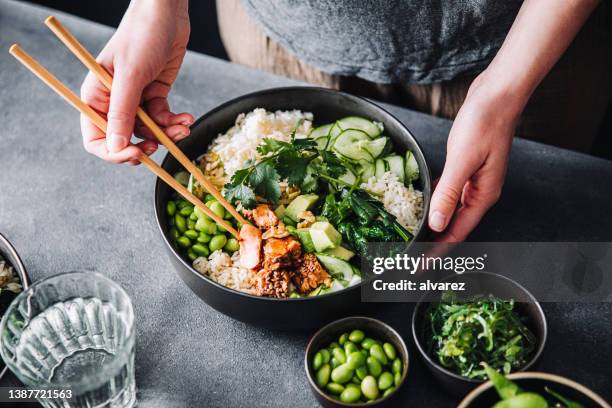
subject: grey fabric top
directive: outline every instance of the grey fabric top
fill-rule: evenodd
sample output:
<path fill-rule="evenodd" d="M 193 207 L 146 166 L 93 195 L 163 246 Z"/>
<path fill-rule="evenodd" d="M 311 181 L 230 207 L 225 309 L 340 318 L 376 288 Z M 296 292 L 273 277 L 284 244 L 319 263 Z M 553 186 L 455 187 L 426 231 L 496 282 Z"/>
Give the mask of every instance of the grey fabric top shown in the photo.
<path fill-rule="evenodd" d="M 451 79 L 461 74 L 479 72 L 490 62 L 503 41 L 521 5 L 521 0 L 471 0 L 451 1 L 405 0 L 243 0 L 243 4 L 268 35 L 302 60 L 327 73 L 348 76 L 356 76 L 379 83 L 406 81 L 413 83 L 432 83 Z"/>

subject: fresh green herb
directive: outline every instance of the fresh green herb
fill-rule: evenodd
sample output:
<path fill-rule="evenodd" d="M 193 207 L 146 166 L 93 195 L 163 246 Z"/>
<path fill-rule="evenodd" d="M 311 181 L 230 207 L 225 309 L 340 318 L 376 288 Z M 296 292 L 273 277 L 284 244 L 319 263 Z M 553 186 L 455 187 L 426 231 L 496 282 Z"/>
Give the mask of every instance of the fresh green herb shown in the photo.
<path fill-rule="evenodd" d="M 442 366 L 465 377 L 481 379 L 486 378 L 486 373 L 480 366 L 482 361 L 506 374 L 524 367 L 535 352 L 536 338 L 514 309 L 514 302 L 503 300 L 491 295 L 479 297 L 469 302 L 458 302 L 451 293 L 447 293 L 439 303 L 430 305 L 426 315 L 429 325 L 430 353 L 436 357 Z"/>

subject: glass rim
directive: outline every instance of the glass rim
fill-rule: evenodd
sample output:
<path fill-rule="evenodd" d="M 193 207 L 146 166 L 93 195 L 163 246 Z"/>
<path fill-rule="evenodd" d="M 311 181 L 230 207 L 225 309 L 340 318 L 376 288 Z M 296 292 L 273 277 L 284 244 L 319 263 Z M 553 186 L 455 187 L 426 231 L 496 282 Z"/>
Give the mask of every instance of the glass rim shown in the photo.
<path fill-rule="evenodd" d="M 70 271 L 59 273 L 34 282 L 30 286 L 15 297 L 6 310 L 0 322 L 0 356 L 8 368 L 27 386 L 31 386 L 64 389 L 70 389 L 76 394 L 89 390 L 104 383 L 108 375 L 118 372 L 126 363 L 126 359 L 134 348 L 135 326 L 134 308 L 131 299 L 123 287 L 101 273 L 93 271 Z M 22 375 L 19 369 L 13 363 L 12 358 L 7 358 L 4 340 L 8 317 L 21 302 L 34 294 L 35 290 L 44 284 L 70 276 L 78 275 L 100 280 L 116 289 L 127 301 L 128 306 L 127 335 L 115 354 L 97 369 L 95 373 L 82 375 L 77 381 L 70 384 L 59 384 L 45 379 L 41 385 L 37 379 L 35 384 L 31 381 L 31 377 Z"/>

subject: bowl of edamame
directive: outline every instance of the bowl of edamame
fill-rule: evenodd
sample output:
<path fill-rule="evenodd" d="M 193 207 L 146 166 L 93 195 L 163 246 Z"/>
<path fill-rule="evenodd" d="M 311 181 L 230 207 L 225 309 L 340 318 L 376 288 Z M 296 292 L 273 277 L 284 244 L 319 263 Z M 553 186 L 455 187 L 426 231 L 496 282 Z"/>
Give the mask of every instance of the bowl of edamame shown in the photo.
<path fill-rule="evenodd" d="M 321 405 L 328 407 L 348 407 L 393 406 L 393 401 L 399 389 L 404 383 L 407 375 L 409 363 L 408 350 L 402 338 L 392 327 L 381 321 L 368 317 L 354 316 L 335 321 L 325 326 L 315 333 L 308 344 L 305 355 L 305 367 L 311 390 Z"/>

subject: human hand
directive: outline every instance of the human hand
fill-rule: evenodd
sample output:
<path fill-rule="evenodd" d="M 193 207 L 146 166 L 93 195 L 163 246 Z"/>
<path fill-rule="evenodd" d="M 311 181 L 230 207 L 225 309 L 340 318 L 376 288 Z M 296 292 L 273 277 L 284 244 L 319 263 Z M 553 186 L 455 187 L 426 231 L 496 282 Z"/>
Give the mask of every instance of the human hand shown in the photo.
<path fill-rule="evenodd" d="M 98 56 L 96 60 L 114 76 L 110 93 L 90 71 L 82 84 L 81 98 L 108 119 L 107 136 L 82 115 L 81 126 L 84 146 L 87 151 L 103 159 L 116 163 L 138 164 L 142 153 L 150 155 L 156 151 L 158 142 L 151 132 L 135 118 L 137 107 L 141 105 L 157 124 L 161 126 L 168 136 L 176 141 L 189 135 L 189 126 L 195 119 L 188 113 L 175 114 L 170 111 L 167 96 L 176 77 L 185 54 L 190 30 L 186 0 L 174 1 L 157 1 L 138 0 L 131 3 L 116 32 Z M 134 145 L 130 144 L 132 133 L 144 140 Z"/>
<path fill-rule="evenodd" d="M 442 233 L 435 240 L 443 242 L 462 242 L 476 226 L 489 208 L 498 200 L 502 189 L 513 135 L 522 107 L 522 103 L 513 103 L 512 98 L 489 87 L 481 74 L 473 83 L 450 131 L 447 146 L 447 156 L 443 171 L 432 196 L 429 214 L 429 225 L 432 230 Z"/>

